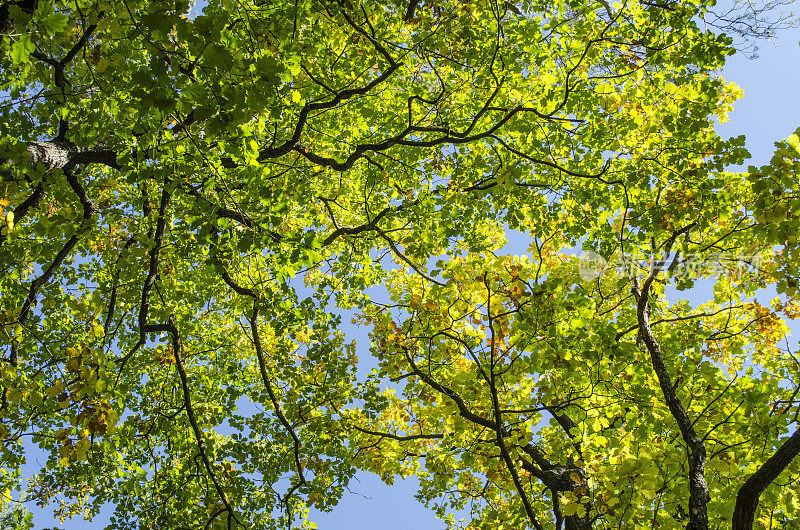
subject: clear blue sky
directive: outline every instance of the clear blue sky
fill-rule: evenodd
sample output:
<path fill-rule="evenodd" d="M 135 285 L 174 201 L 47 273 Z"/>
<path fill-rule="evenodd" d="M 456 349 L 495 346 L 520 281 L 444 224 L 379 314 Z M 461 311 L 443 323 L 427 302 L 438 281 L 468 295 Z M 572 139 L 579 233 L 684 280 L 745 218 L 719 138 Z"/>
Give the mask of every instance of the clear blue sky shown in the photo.
<path fill-rule="evenodd" d="M 728 123 L 719 126 L 719 134 L 730 136 L 745 134 L 754 166 L 769 162 L 775 140 L 786 138 L 800 125 L 800 97 L 796 88 L 800 85 L 800 29 L 782 31 L 773 42 L 760 42 L 759 58 L 751 60 L 739 54 L 731 58 L 723 74 L 726 79 L 736 82 L 744 91 L 744 98 L 737 103 Z M 330 514 L 314 514 L 320 530 L 357 529 L 405 530 L 412 528 L 420 530 L 437 530 L 445 527 L 424 507 L 413 499 L 416 487 L 413 481 L 397 482 L 393 487 L 385 486 L 374 476 L 361 474 L 351 484 L 339 506 Z M 48 514 L 31 506 L 35 516 L 35 529 L 58 526 L 69 529 L 80 528 L 87 530 L 103 528 L 109 519 L 101 516 L 91 523 L 74 520 L 60 524 Z M 703 298 L 707 295 L 699 287 L 697 291 L 684 293 L 684 296 Z M 793 342 L 796 348 L 798 326 L 793 326 L 795 332 Z"/>

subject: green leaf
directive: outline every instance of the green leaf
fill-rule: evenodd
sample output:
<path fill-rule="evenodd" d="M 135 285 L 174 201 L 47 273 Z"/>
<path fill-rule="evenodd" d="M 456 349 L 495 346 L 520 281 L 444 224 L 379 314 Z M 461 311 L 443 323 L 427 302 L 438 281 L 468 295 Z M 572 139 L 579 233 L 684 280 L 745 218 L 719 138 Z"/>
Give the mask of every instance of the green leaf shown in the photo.
<path fill-rule="evenodd" d="M 23 34 L 19 36 L 18 40 L 11 45 L 11 56 L 12 60 L 15 65 L 20 65 L 28 62 L 30 54 L 35 50 L 35 46 L 28 34 L 23 33 Z"/>
<path fill-rule="evenodd" d="M 69 18 L 67 15 L 60 13 L 52 13 L 39 22 L 41 26 L 47 34 L 54 35 L 60 32 L 66 28 Z"/>

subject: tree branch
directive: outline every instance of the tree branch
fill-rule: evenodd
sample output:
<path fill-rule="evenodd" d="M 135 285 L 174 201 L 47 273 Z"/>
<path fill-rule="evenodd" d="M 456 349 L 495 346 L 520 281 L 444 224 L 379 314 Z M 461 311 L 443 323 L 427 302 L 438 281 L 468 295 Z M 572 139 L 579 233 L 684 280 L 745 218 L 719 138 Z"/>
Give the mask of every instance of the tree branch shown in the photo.
<path fill-rule="evenodd" d="M 710 499 L 708 488 L 704 474 L 704 468 L 706 460 L 706 449 L 703 440 L 699 437 L 687 412 L 677 395 L 669 373 L 664 362 L 660 344 L 652 332 L 649 316 L 649 298 L 651 285 L 660 272 L 668 256 L 677 237 L 691 229 L 695 223 L 673 233 L 666 243 L 664 250 L 664 257 L 661 262 L 655 265 L 639 290 L 634 287 L 634 293 L 637 299 L 637 317 L 641 336 L 650 355 L 652 365 L 658 379 L 666 404 L 679 427 L 680 431 L 689 451 L 689 522 L 686 530 L 704 530 L 708 528 L 707 504 Z"/>
<path fill-rule="evenodd" d="M 250 320 L 253 341 L 258 361 L 260 374 L 276 414 L 280 422 L 292 438 L 295 464 L 299 479 L 299 484 L 305 484 L 306 482 L 300 457 L 300 449 L 301 443 L 299 438 L 294 429 L 282 411 L 279 403 L 274 391 L 266 369 L 266 365 L 257 324 L 258 312 L 258 300 L 254 299 L 252 316 Z"/>
<path fill-rule="evenodd" d="M 404 22 L 410 22 L 414 17 L 414 13 L 417 6 L 418 6 L 419 0 L 411 0 L 408 6 L 405 14 L 403 18 Z"/>
<path fill-rule="evenodd" d="M 180 377 L 184 407 L 197 444 L 201 459 L 219 497 L 229 515 L 239 524 L 244 527 L 235 514 L 227 496 L 221 486 L 208 456 L 201 429 L 198 424 L 191 400 L 191 392 L 188 381 L 188 377 L 182 360 L 180 335 L 174 323 L 174 319 L 171 315 L 167 324 L 153 324 L 145 326 L 145 332 L 166 332 L 171 334 L 173 354 L 176 364 L 176 368 Z"/>
<path fill-rule="evenodd" d="M 777 449 L 773 455 L 756 470 L 739 489 L 733 514 L 732 530 L 752 530 L 754 519 L 760 496 L 764 489 L 777 478 L 800 452 L 800 428 Z"/>

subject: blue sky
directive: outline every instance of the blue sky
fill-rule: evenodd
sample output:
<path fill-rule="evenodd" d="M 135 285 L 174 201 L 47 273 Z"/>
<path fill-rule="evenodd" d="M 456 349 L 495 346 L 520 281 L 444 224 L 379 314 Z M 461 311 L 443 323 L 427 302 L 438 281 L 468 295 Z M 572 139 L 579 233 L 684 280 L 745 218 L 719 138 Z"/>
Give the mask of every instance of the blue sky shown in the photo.
<path fill-rule="evenodd" d="M 768 162 L 772 154 L 774 141 L 788 137 L 800 124 L 800 97 L 796 88 L 800 85 L 800 29 L 781 31 L 773 42 L 761 42 L 758 59 L 750 59 L 740 54 L 730 59 L 723 75 L 727 80 L 736 82 L 744 91 L 744 97 L 736 105 L 729 122 L 718 127 L 718 131 L 724 136 L 746 135 L 748 148 L 752 155 L 751 164 L 760 165 Z M 392 487 L 383 485 L 375 476 L 360 474 L 351 484 L 340 504 L 332 514 L 314 514 L 320 530 L 334 530 L 342 528 L 396 530 L 412 528 L 437 530 L 445 527 L 430 512 L 413 498 L 416 488 L 415 481 L 399 481 Z M 61 524 L 46 512 L 30 507 L 35 515 L 35 528 L 59 526 L 67 528 L 100 529 L 108 522 L 107 513 L 91 522 L 69 521 Z M 707 291 L 699 287 L 682 294 L 697 304 L 707 297 Z M 798 325 L 795 329 L 793 344 L 797 346 Z"/>
<path fill-rule="evenodd" d="M 772 156 L 775 141 L 786 138 L 800 126 L 800 95 L 797 88 L 800 84 L 800 30 L 792 29 L 780 33 L 775 41 L 761 43 L 758 59 L 750 60 L 738 54 L 730 59 L 722 75 L 727 79 L 734 82 L 744 90 L 744 97 L 736 103 L 729 122 L 718 126 L 717 131 L 724 136 L 746 135 L 748 149 L 752 156 L 752 165 L 765 165 Z"/>

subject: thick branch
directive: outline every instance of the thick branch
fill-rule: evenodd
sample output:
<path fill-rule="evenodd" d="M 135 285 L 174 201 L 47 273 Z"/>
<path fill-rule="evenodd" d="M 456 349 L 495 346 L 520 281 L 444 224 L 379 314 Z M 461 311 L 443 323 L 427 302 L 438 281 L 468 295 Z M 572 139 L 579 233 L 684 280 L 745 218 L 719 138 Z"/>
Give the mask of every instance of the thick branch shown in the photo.
<path fill-rule="evenodd" d="M 27 145 L 30 166 L 35 167 L 41 164 L 46 170 L 61 169 L 67 174 L 78 164 L 102 164 L 114 168 L 119 168 L 116 159 L 116 153 L 104 146 L 100 146 L 92 148 L 80 148 L 69 142 L 58 140 L 39 142 L 32 142 Z M 40 203 L 46 192 L 43 182 L 39 182 L 29 197 L 14 209 L 15 224 L 19 224 L 28 213 Z M 0 156 L 0 178 L 11 181 L 16 179 L 13 174 L 13 169 L 16 164 L 12 159 Z M 0 246 L 6 241 L 8 235 L 0 234 Z M 74 190 L 77 189 L 70 183 Z M 82 205 L 85 200 L 81 199 Z"/>
<path fill-rule="evenodd" d="M 323 242 L 322 246 L 327 246 L 333 243 L 335 240 L 343 235 L 356 235 L 365 231 L 375 230 L 378 222 L 391 210 L 388 206 L 380 212 L 371 220 L 367 223 L 354 227 L 343 227 L 335 229 Z"/>
<path fill-rule="evenodd" d="M 760 496 L 764 489 L 777 478 L 800 452 L 800 428 L 780 446 L 770 458 L 753 473 L 739 490 L 733 515 L 732 530 L 752 530 L 754 519 Z"/>
<path fill-rule="evenodd" d="M 409 22 L 414 18 L 414 13 L 417 6 L 420 0 L 411 0 L 404 16 L 404 21 Z"/>
<path fill-rule="evenodd" d="M 528 518 L 535 527 L 539 527 L 539 523 L 534 513 L 526 492 L 520 478 L 500 430 L 500 419 L 498 418 L 498 428 L 496 434 L 496 443 L 501 451 L 501 456 L 512 477 L 513 482 L 518 493 Z M 499 409 L 495 406 L 495 413 Z"/>
<path fill-rule="evenodd" d="M 140 333 L 140 339 L 135 349 L 144 343 L 146 326 L 149 312 L 150 293 L 152 288 L 155 283 L 158 272 L 160 250 L 161 250 L 166 221 L 166 212 L 171 196 L 167 188 L 167 181 L 165 181 L 161 196 L 153 247 L 148 251 L 149 259 L 148 274 L 143 285 L 138 321 Z"/>
<path fill-rule="evenodd" d="M 708 528 L 707 504 L 710 497 L 704 474 L 704 468 L 706 460 L 706 449 L 703 440 L 699 437 L 687 412 L 677 395 L 664 361 L 660 344 L 652 332 L 649 316 L 649 303 L 650 289 L 671 251 L 672 246 L 679 235 L 688 231 L 694 225 L 690 225 L 672 235 L 665 245 L 664 258 L 660 263 L 655 265 L 643 284 L 641 290 L 633 289 L 637 299 L 637 317 L 641 336 L 650 355 L 652 365 L 658 379 L 666 404 L 679 427 L 682 436 L 689 450 L 689 487 L 690 491 L 689 506 L 689 520 L 687 530 L 704 530 Z"/>
<path fill-rule="evenodd" d="M 67 171 L 79 164 L 100 164 L 116 169 L 121 168 L 117 162 L 117 153 L 102 143 L 93 147 L 80 147 L 71 142 L 56 139 L 51 141 L 29 142 L 26 147 L 29 157 L 29 163 L 32 168 L 41 164 L 47 169 L 54 169 L 59 168 Z M 9 166 L 13 168 L 16 164 L 12 159 L 0 156 L 0 166 Z M 5 179 L 12 179 L 11 171 L 5 168 L 0 170 L 0 176 Z"/>
<path fill-rule="evenodd" d="M 300 456 L 301 441 L 295 430 L 283 412 L 269 377 L 257 322 L 258 318 L 258 294 L 250 288 L 243 287 L 235 282 L 216 255 L 216 251 L 212 250 L 212 256 L 225 283 L 238 294 L 249 297 L 253 299 L 253 313 L 249 319 L 254 346 L 258 362 L 260 375 L 274 410 L 281 424 L 293 440 L 293 450 L 296 470 L 300 481 L 292 487 L 287 497 L 299 486 L 306 483 L 303 467 Z"/>
<path fill-rule="evenodd" d="M 303 147 L 298 147 L 301 137 L 309 116 L 313 112 L 327 109 L 335 107 L 341 103 L 355 96 L 365 94 L 386 80 L 400 67 L 400 63 L 393 63 L 379 76 L 363 87 L 342 90 L 334 97 L 327 101 L 311 103 L 306 104 L 300 111 L 294 133 L 291 138 L 287 140 L 279 146 L 265 148 L 260 151 L 258 159 L 261 162 L 282 156 L 294 150 L 303 151 Z"/>

